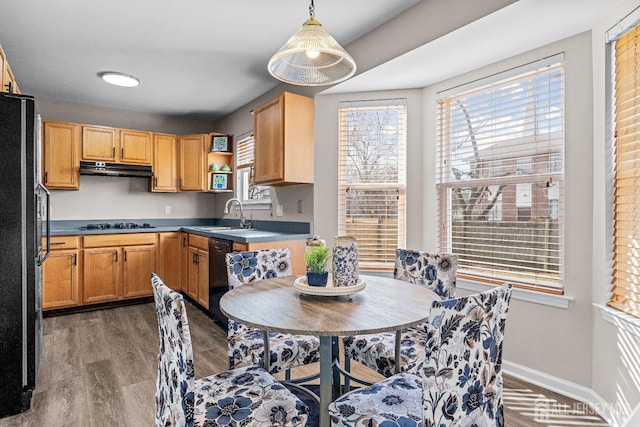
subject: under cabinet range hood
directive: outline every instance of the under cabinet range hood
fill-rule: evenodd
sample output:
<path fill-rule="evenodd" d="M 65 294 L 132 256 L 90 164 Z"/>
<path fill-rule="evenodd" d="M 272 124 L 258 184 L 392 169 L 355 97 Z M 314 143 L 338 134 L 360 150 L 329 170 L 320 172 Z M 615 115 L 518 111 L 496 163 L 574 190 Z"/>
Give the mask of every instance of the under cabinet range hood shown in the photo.
<path fill-rule="evenodd" d="M 81 161 L 79 171 L 81 175 L 115 176 L 122 177 L 152 177 L 153 175 L 151 166 L 101 162 L 93 162 Z"/>

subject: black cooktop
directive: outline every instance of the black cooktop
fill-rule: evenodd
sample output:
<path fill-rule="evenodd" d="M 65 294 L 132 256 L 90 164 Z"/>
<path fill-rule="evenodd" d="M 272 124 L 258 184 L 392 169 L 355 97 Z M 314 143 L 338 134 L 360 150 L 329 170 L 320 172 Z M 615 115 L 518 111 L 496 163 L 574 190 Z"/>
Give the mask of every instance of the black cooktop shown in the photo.
<path fill-rule="evenodd" d="M 85 227 L 81 227 L 81 229 L 92 230 L 119 229 L 126 229 L 149 228 L 156 228 L 148 223 L 118 222 L 120 223 L 97 223 L 89 224 Z"/>

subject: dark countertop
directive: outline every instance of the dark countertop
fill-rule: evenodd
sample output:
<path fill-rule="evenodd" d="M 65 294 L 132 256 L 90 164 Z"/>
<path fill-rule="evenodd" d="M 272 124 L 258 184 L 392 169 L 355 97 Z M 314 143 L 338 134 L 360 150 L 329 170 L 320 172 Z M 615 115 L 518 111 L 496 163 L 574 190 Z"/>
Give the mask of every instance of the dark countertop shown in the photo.
<path fill-rule="evenodd" d="M 311 235 L 312 223 L 272 221 L 253 221 L 251 229 L 240 229 L 238 220 L 222 219 L 122 219 L 110 219 L 108 220 L 51 220 L 51 236 L 70 235 L 94 235 L 128 233 L 153 233 L 183 231 L 207 237 L 229 240 L 241 243 L 306 239 L 313 236 Z M 114 224 L 128 224 L 126 223 L 148 224 L 152 227 L 126 228 L 113 228 Z M 87 224 L 103 224 L 101 223 L 111 224 L 112 228 L 98 229 L 87 229 Z"/>

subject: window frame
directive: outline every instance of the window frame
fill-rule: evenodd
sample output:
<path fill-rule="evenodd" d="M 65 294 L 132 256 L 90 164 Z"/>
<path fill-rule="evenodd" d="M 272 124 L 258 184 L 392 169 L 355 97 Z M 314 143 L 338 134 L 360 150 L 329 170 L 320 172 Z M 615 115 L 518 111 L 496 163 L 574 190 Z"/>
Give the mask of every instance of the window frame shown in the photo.
<path fill-rule="evenodd" d="M 368 236 L 358 241 L 360 254 L 359 265 L 361 270 L 380 271 L 392 271 L 395 263 L 395 252 L 398 247 L 406 247 L 406 232 L 407 208 L 406 195 L 407 173 L 407 100 L 403 98 L 391 98 L 389 99 L 346 101 L 340 103 L 338 111 L 339 130 L 338 145 L 338 235 L 350 234 L 359 239 L 358 233 L 366 233 L 367 226 L 361 225 L 355 228 L 359 232 L 353 233 L 354 228 L 347 225 L 347 216 L 348 192 L 353 190 L 377 192 L 379 196 L 372 195 L 370 200 L 374 201 L 379 197 L 385 207 L 389 206 L 388 202 L 393 200 L 394 194 L 397 201 L 397 205 L 391 207 L 391 216 L 383 214 L 388 210 L 382 209 L 379 218 L 385 217 L 393 222 L 393 215 L 397 217 L 396 227 L 390 226 L 388 222 L 381 228 L 384 244 L 380 245 L 386 249 L 374 255 L 370 249 L 374 246 L 366 243 L 372 239 Z M 354 182 L 349 178 L 347 157 L 349 137 L 357 133 L 348 131 L 345 121 L 348 112 L 365 111 L 375 111 L 394 111 L 391 115 L 397 114 L 397 124 L 394 155 L 385 158 L 384 162 L 396 159 L 395 165 L 397 169 L 396 180 L 392 182 L 387 174 L 380 182 Z M 359 209 L 367 209 L 364 203 Z M 369 124 L 366 119 L 361 125 Z M 358 214 L 353 214 L 352 218 L 357 218 Z M 388 239 L 394 240 L 393 246 Z M 369 142 L 376 140 L 373 136 Z M 381 173 L 376 167 L 375 172 Z"/>
<path fill-rule="evenodd" d="M 607 170 L 606 183 L 609 200 L 607 216 L 607 230 L 609 266 L 607 305 L 611 309 L 629 316 L 636 321 L 640 318 L 640 290 L 637 285 L 640 274 L 637 269 L 637 264 L 640 260 L 636 247 L 625 245 L 625 241 L 634 241 L 640 230 L 626 228 L 624 217 L 640 215 L 640 199 L 634 196 L 640 189 L 640 183 L 626 184 L 626 181 L 640 180 L 639 165 L 630 165 L 631 154 L 640 155 L 640 134 L 636 132 L 618 132 L 624 128 L 625 113 L 640 106 L 640 96 L 618 102 L 617 83 L 625 77 L 618 74 L 618 43 L 623 43 L 627 36 L 635 35 L 632 47 L 629 51 L 636 51 L 640 46 L 640 9 L 637 9 L 606 33 L 608 57 L 607 69 L 610 70 L 609 90 L 611 102 L 609 112 L 607 147 Z M 637 65 L 640 61 L 640 54 L 635 54 L 633 60 Z M 633 79 L 635 92 L 640 88 L 640 83 Z M 630 102 L 631 107 L 618 108 Z M 625 184 L 618 185 L 619 181 Z M 634 74 L 629 72 L 627 76 Z"/>
<path fill-rule="evenodd" d="M 241 201 L 245 210 L 268 210 L 272 208 L 272 201 L 270 195 L 271 187 L 265 186 L 256 186 L 251 183 L 251 176 L 254 167 L 253 158 L 255 150 L 255 142 L 253 132 L 247 132 L 236 138 L 235 163 L 235 197 Z M 269 194 L 265 197 L 253 199 L 247 196 L 251 190 L 252 187 L 261 189 L 265 189 Z M 242 148 L 242 144 L 249 144 L 254 148 L 249 151 Z"/>
<path fill-rule="evenodd" d="M 525 267 L 518 266 L 516 257 L 505 261 L 505 267 L 500 267 L 498 262 L 493 262 L 497 267 L 476 267 L 475 271 L 470 263 L 468 269 L 460 268 L 458 277 L 474 281 L 489 283 L 509 281 L 519 288 L 560 295 L 564 294 L 564 172 L 564 167 L 558 170 L 559 163 L 563 165 L 566 146 L 566 140 L 564 123 L 566 96 L 562 88 L 561 98 L 562 112 L 562 124 L 560 133 L 560 153 L 548 152 L 548 169 L 543 173 L 530 167 L 529 161 L 516 161 L 516 166 L 528 166 L 509 175 L 497 164 L 500 158 L 496 154 L 482 160 L 487 178 L 475 178 L 455 180 L 452 176 L 451 166 L 455 160 L 452 156 L 456 149 L 448 145 L 454 143 L 444 134 L 454 128 L 449 128 L 453 116 L 441 108 L 442 104 L 435 106 L 438 113 L 436 142 L 438 153 L 436 187 L 438 202 L 438 230 L 437 243 L 439 251 L 453 251 L 453 209 L 456 204 L 452 195 L 453 189 L 472 189 L 479 186 L 495 186 L 506 185 L 521 186 L 525 184 L 560 188 L 558 198 L 559 207 L 554 210 L 552 219 L 549 192 L 546 193 L 547 201 L 547 221 L 559 221 L 557 260 L 558 267 L 557 278 L 539 276 L 535 273 L 518 278 L 517 267 L 526 272 Z M 438 103 L 478 91 L 481 95 L 485 90 L 488 94 L 492 86 L 533 79 L 536 71 L 558 64 L 561 74 L 561 88 L 565 87 L 564 54 L 558 54 L 484 78 L 437 93 Z M 485 221 L 502 221 L 502 215 L 492 215 L 493 207 Z M 492 145 L 500 147 L 497 132 L 490 138 L 495 138 Z M 541 134 L 535 126 L 533 133 L 535 142 Z M 532 116 L 537 122 L 541 113 L 535 110 Z M 501 192 L 495 205 L 503 203 Z M 516 267 L 514 273 L 509 273 L 509 265 Z M 466 237 L 459 241 L 466 244 L 470 242 Z M 486 121 L 494 120 L 496 116 L 487 116 Z M 534 100 L 538 95 L 537 89 L 531 96 Z M 490 112 L 495 112 L 492 106 Z M 506 247 L 502 245 L 495 248 Z"/>

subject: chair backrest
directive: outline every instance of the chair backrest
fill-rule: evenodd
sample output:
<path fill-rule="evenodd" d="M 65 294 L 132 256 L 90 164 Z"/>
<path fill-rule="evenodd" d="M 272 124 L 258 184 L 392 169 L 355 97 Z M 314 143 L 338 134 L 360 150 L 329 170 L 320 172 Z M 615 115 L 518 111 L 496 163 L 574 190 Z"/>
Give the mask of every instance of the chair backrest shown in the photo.
<path fill-rule="evenodd" d="M 239 286 L 258 280 L 292 275 L 290 250 L 287 248 L 276 249 L 236 252 L 226 254 L 227 272 L 229 289 L 233 289 Z M 242 334 L 248 331 L 248 328 L 244 325 L 229 319 L 228 322 L 228 337 L 230 338 L 238 334 Z"/>
<path fill-rule="evenodd" d="M 453 298 L 455 296 L 456 282 L 456 277 L 458 262 L 458 256 L 450 253 L 433 253 L 404 249 L 397 249 L 394 271 L 394 278 L 412 283 L 423 285 L 435 292 L 443 299 Z"/>
<path fill-rule="evenodd" d="M 424 377 L 423 400 L 423 411 L 426 426 L 453 425 L 481 425 L 503 427 L 504 421 L 502 390 L 502 348 L 506 317 L 512 289 L 511 284 L 506 284 L 482 293 L 448 300 L 433 302 L 427 327 L 427 341 L 424 358 L 416 371 Z"/>
<path fill-rule="evenodd" d="M 274 249 L 250 251 L 236 252 L 226 254 L 228 282 L 230 289 L 258 280 L 279 277 L 289 276 L 292 274 L 291 265 L 291 257 L 289 248 L 283 248 L 279 249 Z"/>
<path fill-rule="evenodd" d="M 170 427 L 169 426 L 181 427 L 193 424 L 194 384 L 194 371 L 192 347 L 186 311 L 182 295 L 169 289 L 156 274 L 152 273 L 151 278 L 158 321 L 159 341 L 159 358 L 156 394 L 156 426 Z"/>

